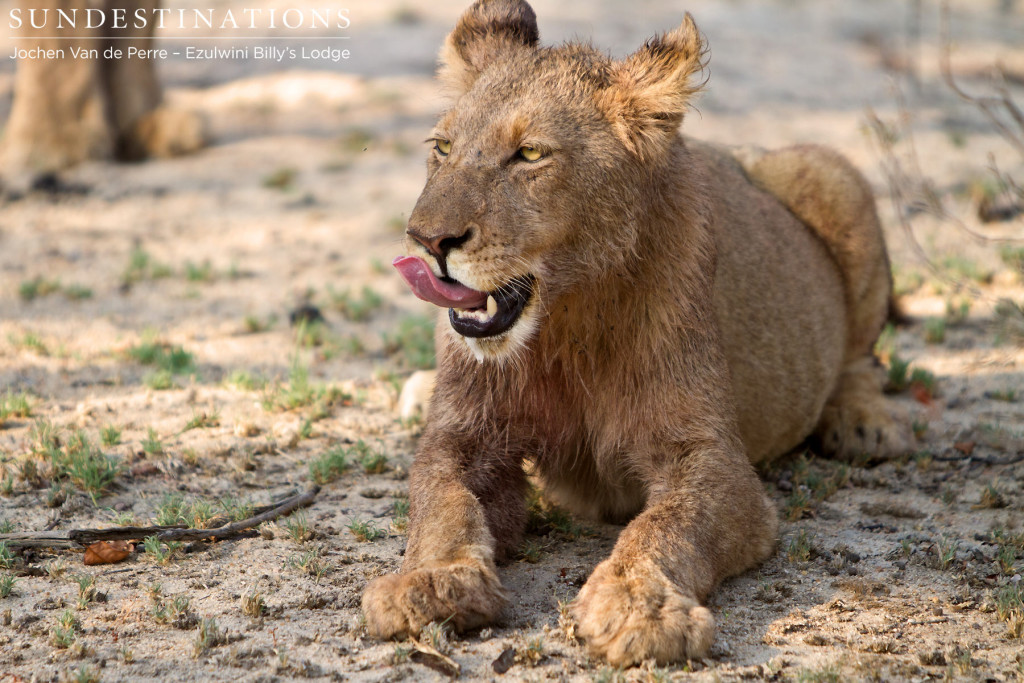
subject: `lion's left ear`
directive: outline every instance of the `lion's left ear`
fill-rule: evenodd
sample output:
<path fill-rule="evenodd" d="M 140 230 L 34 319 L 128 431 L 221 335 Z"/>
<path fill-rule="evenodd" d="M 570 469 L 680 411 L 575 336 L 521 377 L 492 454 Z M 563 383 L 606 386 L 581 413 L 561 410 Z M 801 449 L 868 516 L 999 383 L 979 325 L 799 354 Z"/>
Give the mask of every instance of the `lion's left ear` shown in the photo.
<path fill-rule="evenodd" d="M 652 38 L 639 50 L 622 61 L 613 64 L 608 87 L 599 93 L 598 102 L 612 123 L 618 135 L 630 150 L 643 159 L 648 159 L 659 155 L 676 134 L 691 97 L 703 86 L 703 82 L 693 83 L 692 76 L 705 67 L 705 43 L 696 26 L 691 15 L 687 13 L 681 26 L 671 32 Z"/>
<path fill-rule="evenodd" d="M 463 15 L 453 31 L 447 38 L 440 54 L 441 67 L 439 71 L 439 79 L 458 94 L 462 94 L 469 90 L 480 74 L 488 65 L 512 51 L 535 47 L 539 40 L 539 33 L 535 12 L 525 0 L 477 0 Z"/>

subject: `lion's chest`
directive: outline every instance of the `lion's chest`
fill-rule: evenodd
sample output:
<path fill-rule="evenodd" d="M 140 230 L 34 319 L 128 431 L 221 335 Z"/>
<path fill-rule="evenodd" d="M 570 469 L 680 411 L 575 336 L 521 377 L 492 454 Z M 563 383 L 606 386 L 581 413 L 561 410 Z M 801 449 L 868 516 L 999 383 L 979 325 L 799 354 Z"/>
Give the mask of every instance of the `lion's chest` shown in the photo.
<path fill-rule="evenodd" d="M 578 379 L 571 381 L 563 375 L 542 377 L 517 395 L 517 400 L 508 404 L 513 407 L 511 424 L 513 429 L 521 430 L 533 445 L 532 453 L 527 455 L 548 496 L 576 513 L 590 517 L 619 521 L 635 514 L 642 502 L 642 496 L 628 471 L 625 454 L 629 451 L 629 444 L 619 439 L 609 439 L 609 433 L 618 432 L 613 425 L 619 418 L 613 409 L 617 402 L 608 392 L 600 395 Z"/>

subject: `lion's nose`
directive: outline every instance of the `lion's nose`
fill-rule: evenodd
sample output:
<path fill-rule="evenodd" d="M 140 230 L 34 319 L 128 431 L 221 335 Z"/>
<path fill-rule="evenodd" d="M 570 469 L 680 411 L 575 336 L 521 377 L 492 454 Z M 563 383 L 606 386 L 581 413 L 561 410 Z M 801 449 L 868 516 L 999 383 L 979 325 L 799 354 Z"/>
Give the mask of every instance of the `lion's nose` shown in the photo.
<path fill-rule="evenodd" d="M 462 234 L 443 233 L 434 235 L 425 234 L 415 227 L 410 226 L 407 230 L 407 234 L 422 245 L 433 255 L 437 258 L 442 260 L 446 258 L 450 251 L 458 247 L 467 241 L 471 235 L 471 230 L 467 228 Z"/>

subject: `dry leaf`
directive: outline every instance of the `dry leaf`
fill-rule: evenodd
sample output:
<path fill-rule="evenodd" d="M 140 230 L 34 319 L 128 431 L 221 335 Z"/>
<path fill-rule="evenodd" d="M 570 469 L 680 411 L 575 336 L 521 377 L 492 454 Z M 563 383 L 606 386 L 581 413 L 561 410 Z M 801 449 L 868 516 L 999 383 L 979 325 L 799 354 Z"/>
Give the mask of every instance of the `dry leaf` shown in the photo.
<path fill-rule="evenodd" d="M 915 400 L 924 405 L 931 405 L 933 397 L 931 393 L 927 387 L 920 383 L 916 382 L 910 385 L 910 392 Z"/>
<path fill-rule="evenodd" d="M 410 637 L 409 642 L 413 646 L 413 651 L 410 655 L 411 660 L 428 667 L 444 675 L 454 678 L 459 676 L 461 672 L 461 666 L 450 658 L 441 653 L 428 644 L 419 641 Z"/>
<path fill-rule="evenodd" d="M 86 548 L 84 559 L 84 564 L 88 565 L 111 564 L 119 562 L 127 558 L 134 549 L 134 546 L 126 541 L 100 541 L 92 544 Z"/>
<path fill-rule="evenodd" d="M 967 442 L 958 442 L 954 443 L 954 449 L 968 456 L 972 454 L 975 448 L 975 442 L 971 441 Z"/>

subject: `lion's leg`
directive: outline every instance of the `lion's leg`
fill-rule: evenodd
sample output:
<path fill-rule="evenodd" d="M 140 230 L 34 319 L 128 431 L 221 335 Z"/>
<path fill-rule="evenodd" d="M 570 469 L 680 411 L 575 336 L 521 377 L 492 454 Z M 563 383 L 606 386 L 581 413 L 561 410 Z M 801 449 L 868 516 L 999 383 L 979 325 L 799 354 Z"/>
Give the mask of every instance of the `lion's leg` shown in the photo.
<path fill-rule="evenodd" d="M 27 49 L 62 50 L 64 57 L 53 59 L 25 59 L 18 61 L 12 109 L 5 127 L 0 155 L 0 169 L 7 185 L 26 186 L 39 176 L 51 173 L 90 158 L 103 158 L 112 154 L 112 142 L 100 75 L 95 61 L 73 57 L 72 50 L 96 49 L 97 43 L 76 35 L 76 28 L 51 26 L 41 29 L 32 28 L 28 16 L 28 8 L 49 9 L 51 16 L 58 4 L 64 9 L 78 9 L 81 15 L 90 4 L 87 0 L 60 2 L 50 0 L 44 3 L 22 2 L 24 20 L 18 45 Z"/>
<path fill-rule="evenodd" d="M 66 24 L 60 29 L 52 19 L 58 5 L 65 10 L 79 9 L 79 16 L 95 4 L 85 0 L 22 2 L 23 12 L 20 47 L 62 51 L 63 57 L 20 60 L 17 67 L 12 108 L 0 146 L 0 171 L 9 187 L 24 188 L 40 176 L 51 174 L 87 160 L 115 158 L 127 160 L 188 153 L 205 144 L 204 124 L 196 114 L 160 105 L 162 96 L 155 70 L 155 60 L 131 58 L 104 59 L 104 49 L 113 46 L 125 51 L 130 47 L 152 48 L 150 39 L 155 22 L 148 22 L 147 27 L 137 29 L 130 20 L 127 28 L 73 28 Z M 136 9 L 152 10 L 158 6 L 157 0 L 107 3 L 106 9 L 122 8 L 130 18 Z M 31 8 L 49 10 L 50 22 L 42 29 L 33 28 L 27 12 Z M 104 42 L 94 38 L 107 34 L 138 39 Z M 73 50 L 81 54 L 88 50 L 98 50 L 98 59 L 74 55 Z"/>
<path fill-rule="evenodd" d="M 661 663 L 705 656 L 713 638 L 714 621 L 710 612 L 701 603 L 721 580 L 750 568 L 770 555 L 774 546 L 777 528 L 775 512 L 741 449 L 712 449 L 680 455 L 680 461 L 664 470 L 649 473 L 648 489 L 664 493 L 652 496 L 644 511 L 623 530 L 610 557 L 598 565 L 580 592 L 573 609 L 579 633 L 594 654 L 605 657 L 614 666 L 627 666 L 652 658 Z"/>
<path fill-rule="evenodd" d="M 401 573 L 378 578 L 367 586 L 362 603 L 369 633 L 382 639 L 416 633 L 430 622 L 447 622 L 458 630 L 470 629 L 495 620 L 508 600 L 496 572 L 496 562 L 511 553 L 521 536 L 526 517 L 524 498 L 525 476 L 519 459 L 512 461 L 482 456 L 461 458 L 456 447 L 459 437 L 444 437 L 436 432 L 426 434 L 410 474 L 410 504 L 409 539 Z"/>
<path fill-rule="evenodd" d="M 157 59 L 118 59 L 104 61 L 101 68 L 115 140 L 115 154 L 118 159 L 128 161 L 152 157 L 169 157 L 196 151 L 205 144 L 204 124 L 196 113 L 174 108 L 163 104 L 162 90 L 156 72 Z M 142 27 L 131 25 L 117 32 L 119 36 L 135 38 L 135 40 L 119 40 L 117 47 L 127 51 L 131 46 L 141 50 L 154 48 L 152 38 L 156 24 L 153 20 Z M 159 0 L 122 0 L 110 4 L 126 9 L 130 16 L 136 7 L 150 13 L 161 4 Z"/>
<path fill-rule="evenodd" d="M 890 269 L 882 231 L 870 186 L 860 173 L 841 155 L 827 148 L 805 145 L 768 152 L 744 152 L 737 155 L 752 181 L 773 194 L 804 223 L 814 230 L 825 243 L 842 274 L 846 293 L 846 310 L 848 332 L 843 371 L 816 430 L 826 450 L 841 457 L 852 457 L 865 454 L 887 458 L 905 452 L 909 446 L 909 427 L 882 393 L 882 372 L 873 355 L 873 347 L 887 319 L 892 287 Z"/>

